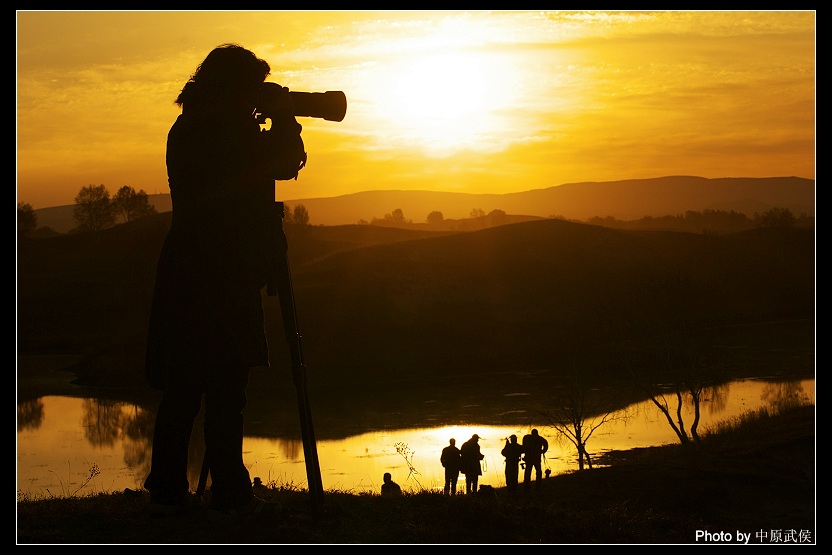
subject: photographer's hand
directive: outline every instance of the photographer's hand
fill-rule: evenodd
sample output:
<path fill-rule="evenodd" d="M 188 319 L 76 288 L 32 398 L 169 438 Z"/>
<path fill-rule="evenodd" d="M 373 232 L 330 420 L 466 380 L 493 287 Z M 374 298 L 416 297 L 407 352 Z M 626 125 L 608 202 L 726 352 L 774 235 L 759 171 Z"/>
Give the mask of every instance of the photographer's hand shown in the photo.
<path fill-rule="evenodd" d="M 273 121 L 281 121 L 292 118 L 293 120 L 295 111 L 293 101 L 288 88 L 272 82 L 264 82 L 261 86 L 260 93 L 257 100 L 256 111 L 262 119 L 270 119 Z"/>

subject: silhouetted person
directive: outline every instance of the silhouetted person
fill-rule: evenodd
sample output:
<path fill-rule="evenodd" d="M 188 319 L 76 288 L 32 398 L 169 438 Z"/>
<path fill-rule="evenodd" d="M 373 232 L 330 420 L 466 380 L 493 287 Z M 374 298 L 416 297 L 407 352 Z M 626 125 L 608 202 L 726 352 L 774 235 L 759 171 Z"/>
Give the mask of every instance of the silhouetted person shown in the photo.
<path fill-rule="evenodd" d="M 524 488 L 530 491 L 532 470 L 534 469 L 535 473 L 535 484 L 538 489 L 542 487 L 542 457 L 548 450 L 548 441 L 539 434 L 537 429 L 532 429 L 530 434 L 524 436 L 522 445 L 524 454 L 525 467 L 524 474 Z"/>
<path fill-rule="evenodd" d="M 484 457 L 478 444 L 479 438 L 478 434 L 473 434 L 471 438 L 462 444 L 460 449 L 461 461 L 461 471 L 466 475 L 466 494 L 476 494 L 478 489 L 478 481 L 479 477 L 482 473 L 480 462 Z"/>
<path fill-rule="evenodd" d="M 505 472 L 506 486 L 509 491 L 516 491 L 518 487 L 519 473 L 519 467 L 520 459 L 523 453 L 523 447 L 517 441 L 517 436 L 512 434 L 506 441 L 505 445 L 500 453 L 505 457 Z"/>
<path fill-rule="evenodd" d="M 174 103 L 183 109 L 168 133 L 166 159 L 172 206 L 172 222 L 158 261 L 148 333 L 146 372 L 149 386 L 163 391 L 156 418 L 150 473 L 144 484 L 156 509 L 177 509 L 191 499 L 187 475 L 189 443 L 194 422 L 204 400 L 206 458 L 211 475 L 211 508 L 242 514 L 269 511 L 276 507 L 254 496 L 250 475 L 243 461 L 244 415 L 250 367 L 269 366 L 261 293 L 271 269 L 270 261 L 274 255 L 274 236 L 269 234 L 274 218 L 274 180 L 295 178 L 306 159 L 288 90 L 277 85 L 267 104 L 273 120 L 269 132 L 262 132 L 255 115 L 269 70 L 270 65 L 239 45 L 222 45 L 212 50 L 196 69 Z"/>
<path fill-rule="evenodd" d="M 393 481 L 390 472 L 383 474 L 383 483 L 381 487 L 381 495 L 384 497 L 392 497 L 401 496 L 402 492 L 401 488 L 397 483 Z"/>
<path fill-rule="evenodd" d="M 441 451 L 440 461 L 444 469 L 444 476 L 445 480 L 444 487 L 444 495 L 456 495 L 457 486 L 461 463 L 460 449 L 455 446 L 455 438 L 451 438 L 448 445 Z"/>

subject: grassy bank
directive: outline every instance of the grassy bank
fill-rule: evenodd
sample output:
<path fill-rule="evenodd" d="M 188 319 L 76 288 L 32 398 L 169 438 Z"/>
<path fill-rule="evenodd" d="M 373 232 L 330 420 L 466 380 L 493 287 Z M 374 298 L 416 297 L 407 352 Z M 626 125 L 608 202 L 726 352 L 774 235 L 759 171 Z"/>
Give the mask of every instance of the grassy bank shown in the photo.
<path fill-rule="evenodd" d="M 202 508 L 183 515 L 156 518 L 149 516 L 145 492 L 125 492 L 65 499 L 17 499 L 17 543 L 22 544 L 279 544 L 352 544 L 498 544 L 502 543 L 603 544 L 707 543 L 701 534 L 731 534 L 733 544 L 738 531 L 750 535 L 748 543 L 816 543 L 815 432 L 815 406 L 795 406 L 749 414 L 706 433 L 695 448 L 678 445 L 611 453 L 604 462 L 610 466 L 550 477 L 539 491 L 510 493 L 499 488 L 491 495 L 445 497 L 433 492 L 408 494 L 396 499 L 339 491 L 327 491 L 320 512 L 313 516 L 307 492 L 273 483 L 258 490 L 261 497 L 280 501 L 285 509 L 281 517 L 259 516 L 234 522 Z"/>

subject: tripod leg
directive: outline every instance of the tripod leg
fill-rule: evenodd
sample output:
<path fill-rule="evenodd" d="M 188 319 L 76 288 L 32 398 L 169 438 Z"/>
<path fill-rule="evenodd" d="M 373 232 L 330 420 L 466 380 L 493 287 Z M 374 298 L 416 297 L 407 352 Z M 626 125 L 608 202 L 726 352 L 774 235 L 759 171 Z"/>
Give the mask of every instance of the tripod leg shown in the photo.
<path fill-rule="evenodd" d="M 278 295 L 284 325 L 286 338 L 290 348 L 293 379 L 296 389 L 306 467 L 313 514 L 317 514 L 323 501 L 323 487 L 309 401 L 305 365 L 303 358 L 300 334 L 297 319 L 293 289 L 288 261 L 288 243 L 283 226 L 284 206 L 282 202 L 275 202 L 274 227 L 275 248 L 274 271 L 268 283 L 267 294 L 271 296 Z M 201 497 L 206 489 L 210 466 L 206 448 L 196 494 Z"/>
<path fill-rule="evenodd" d="M 286 338 L 290 348 L 293 378 L 296 388 L 306 468 L 313 513 L 317 513 L 323 500 L 323 488 L 316 443 L 313 427 L 307 387 L 306 370 L 302 352 L 301 339 L 296 315 L 294 295 L 288 259 L 288 243 L 283 226 L 284 207 L 282 202 L 275 202 L 275 235 L 277 240 L 276 272 L 274 276 L 274 284 L 269 284 L 268 295 L 278 294 L 284 325 Z"/>
<path fill-rule="evenodd" d="M 200 497 L 204 494 L 207 486 L 207 481 L 210 469 L 208 460 L 207 451 L 204 456 L 199 479 L 198 485 L 196 491 L 196 495 Z"/>

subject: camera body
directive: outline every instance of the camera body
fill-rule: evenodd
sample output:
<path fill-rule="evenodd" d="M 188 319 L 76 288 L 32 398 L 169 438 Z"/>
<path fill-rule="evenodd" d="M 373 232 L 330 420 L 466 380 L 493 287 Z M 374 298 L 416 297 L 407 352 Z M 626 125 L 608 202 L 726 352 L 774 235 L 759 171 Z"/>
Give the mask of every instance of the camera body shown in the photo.
<path fill-rule="evenodd" d="M 263 118 L 273 119 L 288 115 L 299 117 L 313 117 L 338 122 L 342 121 L 346 114 L 347 102 L 345 94 L 341 91 L 309 92 L 290 91 L 286 88 L 274 83 L 267 82 L 262 85 L 257 104 L 256 112 Z"/>

